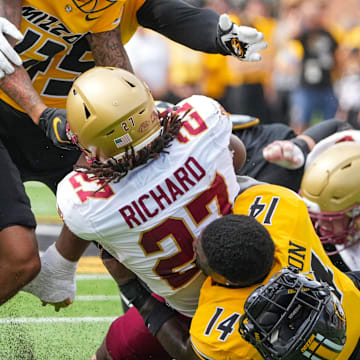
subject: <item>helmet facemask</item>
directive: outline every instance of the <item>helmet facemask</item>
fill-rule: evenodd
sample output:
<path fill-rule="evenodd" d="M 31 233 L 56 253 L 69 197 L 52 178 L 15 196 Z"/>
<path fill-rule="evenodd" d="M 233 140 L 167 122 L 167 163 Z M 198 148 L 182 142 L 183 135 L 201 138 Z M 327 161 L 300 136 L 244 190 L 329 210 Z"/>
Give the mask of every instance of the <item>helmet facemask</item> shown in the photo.
<path fill-rule="evenodd" d="M 315 354 L 324 341 L 334 343 L 334 359 L 341 350 L 345 342 L 345 318 L 340 319 L 336 324 L 330 322 L 334 314 L 334 300 L 341 311 L 341 306 L 338 301 L 334 299 L 329 286 L 320 283 L 302 274 L 298 274 L 296 268 L 285 268 L 271 278 L 267 284 L 256 289 L 248 298 L 244 306 L 244 313 L 240 320 L 239 332 L 244 339 L 254 345 L 265 359 L 280 359 L 284 360 L 307 359 L 315 359 Z M 334 340 L 332 330 L 337 333 Z"/>
<path fill-rule="evenodd" d="M 311 211 L 313 210 L 307 209 L 312 220 L 315 229 L 322 243 L 325 244 L 339 245 L 336 250 L 326 252 L 330 256 L 334 255 L 345 249 L 349 248 L 359 242 L 360 242 L 360 205 L 354 205 L 354 206 L 343 211 L 331 212 Z"/>

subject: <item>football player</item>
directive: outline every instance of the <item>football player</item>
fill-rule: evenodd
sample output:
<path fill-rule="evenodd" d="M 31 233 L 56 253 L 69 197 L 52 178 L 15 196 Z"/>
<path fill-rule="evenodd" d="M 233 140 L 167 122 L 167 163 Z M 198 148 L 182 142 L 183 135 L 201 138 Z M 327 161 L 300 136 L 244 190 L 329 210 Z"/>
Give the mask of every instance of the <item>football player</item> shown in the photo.
<path fill-rule="evenodd" d="M 355 270 L 360 269 L 359 254 L 359 232 L 357 228 L 357 210 L 358 204 L 357 185 L 360 180 L 357 176 L 357 153 L 360 141 L 360 134 L 358 130 L 349 129 L 342 131 L 338 131 L 324 138 L 315 145 L 309 154 L 302 158 L 302 169 L 303 175 L 301 185 L 300 191 L 309 207 L 310 216 L 328 254 L 335 265 L 342 271 Z M 279 141 L 268 146 L 269 153 L 263 153 L 268 159 L 281 166 L 296 167 L 294 160 L 294 145 L 286 141 Z M 287 159 L 283 156 L 287 152 Z"/>
<path fill-rule="evenodd" d="M 232 211 L 233 201 L 239 190 L 233 163 L 245 158 L 243 146 L 239 139 L 231 134 L 232 123 L 228 115 L 216 101 L 203 96 L 193 96 L 178 103 L 175 108 L 160 119 L 152 97 L 146 85 L 131 73 L 119 68 L 95 67 L 77 78 L 69 93 L 66 107 L 70 134 L 73 141 L 81 147 L 89 162 L 66 176 L 58 185 L 57 196 L 57 206 L 67 228 L 71 232 L 73 242 L 97 241 L 117 260 L 135 273 L 139 280 L 120 284 L 121 293 L 135 293 L 142 282 L 154 292 L 164 298 L 171 307 L 183 315 L 190 317 L 195 313 L 201 285 L 205 278 L 196 265 L 192 242 L 211 221 Z M 65 282 L 74 284 L 74 275 L 68 276 L 67 270 L 53 256 L 55 244 L 50 247 L 38 277 L 27 286 L 27 290 L 52 302 Z M 136 350 L 142 352 L 146 359 L 149 351 L 140 337 Z M 125 336 L 122 341 L 117 340 L 125 351 L 127 345 Z M 70 250 L 59 247 L 61 253 Z M 234 166 L 242 166 L 243 160 Z"/>
<path fill-rule="evenodd" d="M 341 270 L 346 271 L 360 269 L 360 195 L 359 191 L 360 177 L 360 143 L 352 141 L 343 141 L 334 144 L 316 156 L 309 158 L 309 163 L 301 183 L 300 193 L 307 205 L 316 230 L 328 254 L 332 260 Z M 345 132 L 351 134 L 354 140 L 354 132 L 359 136 L 359 131 Z"/>
<path fill-rule="evenodd" d="M 241 167 L 237 174 L 241 175 L 250 173 L 263 179 L 267 179 L 281 185 L 285 184 L 289 187 L 299 188 L 301 179 L 304 169 L 303 165 L 296 171 L 284 168 L 268 162 L 262 158 L 262 149 L 274 139 L 291 138 L 291 144 L 298 147 L 306 154 L 320 138 L 347 127 L 342 121 L 332 120 L 318 124 L 310 128 L 296 138 L 290 128 L 282 124 L 269 124 L 265 125 L 259 124 L 259 120 L 248 116 L 231 114 L 230 117 L 232 121 L 233 133 L 241 139 L 246 147 L 246 153 L 247 153 L 245 165 Z M 117 340 L 123 333 L 127 334 L 126 340 L 132 339 L 134 353 L 138 343 L 136 339 L 141 336 L 143 342 L 153 342 L 151 334 L 144 325 L 143 320 L 135 308 L 131 308 L 127 314 L 120 317 L 113 322 L 105 338 L 104 342 L 97 352 L 97 359 L 106 359 L 111 354 L 114 359 L 119 359 L 126 358 L 130 355 L 124 349 L 121 342 Z M 102 248 L 102 257 L 104 263 L 116 280 L 119 264 Z M 158 359 L 170 359 L 169 355 L 167 354 L 159 347 L 154 346 L 151 350 L 151 355 Z M 159 101 L 157 108 L 165 111 L 175 105 Z M 127 305 L 123 301 L 123 308 L 127 310 Z"/>
<path fill-rule="evenodd" d="M 34 229 L 36 224 L 22 181 L 34 180 L 44 182 L 55 193 L 58 182 L 68 173 L 81 154 L 66 136 L 65 100 L 74 80 L 77 76 L 95 65 L 117 66 L 131 71 L 131 66 L 123 45 L 129 40 L 139 24 L 157 31 L 174 40 L 198 50 L 236 56 L 239 60 L 258 61 L 261 57 L 258 51 L 267 46 L 262 40 L 263 35 L 252 28 L 235 26 L 226 15 L 221 16 L 208 9 L 198 9 L 178 0 L 169 1 L 157 0 L 71 0 L 66 3 L 46 0 L 0 0 L 0 107 L 1 111 L 0 144 L 2 197 L 0 214 L 0 264 L 6 271 L 0 279 L 0 305 L 14 295 L 40 271 L 40 262 Z M 73 269 L 86 244 L 82 244 L 69 258 L 64 258 L 55 248 L 53 254 L 59 262 Z M 71 241 L 71 236 L 64 227 L 59 241 Z M 237 51 L 239 44 L 243 50 L 240 55 Z"/>
<path fill-rule="evenodd" d="M 358 359 L 360 348 L 360 315 L 357 309 L 360 305 L 360 293 L 351 278 L 335 267 L 326 254 L 309 218 L 306 205 L 297 194 L 283 187 L 261 183 L 244 177 L 240 179 L 241 191 L 235 202 L 233 214 L 217 219 L 205 228 L 195 244 L 197 264 L 208 276 L 201 289 L 198 307 L 190 325 L 190 336 L 186 334 L 186 322 L 174 315 L 163 321 L 154 321 L 151 315 L 154 309 L 163 308 L 164 313 L 168 312 L 167 307 L 152 296 L 143 297 L 141 303 L 137 305 L 145 323 L 172 357 L 179 360 L 202 359 L 224 360 L 229 359 Z M 295 274 L 282 270 L 288 267 L 296 269 Z M 344 333 L 346 317 L 346 336 Z M 309 275 L 314 281 L 307 280 Z"/>

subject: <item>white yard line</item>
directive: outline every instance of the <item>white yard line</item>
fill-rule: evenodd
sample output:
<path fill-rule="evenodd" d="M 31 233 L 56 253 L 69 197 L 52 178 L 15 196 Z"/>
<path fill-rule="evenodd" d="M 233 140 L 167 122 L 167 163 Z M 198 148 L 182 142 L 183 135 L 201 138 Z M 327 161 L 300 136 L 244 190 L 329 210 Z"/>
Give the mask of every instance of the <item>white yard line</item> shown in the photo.
<path fill-rule="evenodd" d="M 26 323 L 68 323 L 91 322 L 111 322 L 117 318 L 118 317 L 80 317 L 64 318 L 58 317 L 60 318 L 53 317 L 55 318 L 50 318 L 46 317 L 48 318 L 4 318 L 0 319 L 0 324 Z"/>
<path fill-rule="evenodd" d="M 108 274 L 77 274 L 76 276 L 76 280 L 78 281 L 89 280 L 113 280 L 113 278 Z"/>
<path fill-rule="evenodd" d="M 36 233 L 40 235 L 57 236 L 60 234 L 62 227 L 62 225 L 60 224 L 46 224 L 38 223 L 36 229 Z"/>
<path fill-rule="evenodd" d="M 78 301 L 116 301 L 120 300 L 120 296 L 118 295 L 119 296 L 95 295 L 91 295 L 87 296 L 76 296 L 75 300 Z"/>

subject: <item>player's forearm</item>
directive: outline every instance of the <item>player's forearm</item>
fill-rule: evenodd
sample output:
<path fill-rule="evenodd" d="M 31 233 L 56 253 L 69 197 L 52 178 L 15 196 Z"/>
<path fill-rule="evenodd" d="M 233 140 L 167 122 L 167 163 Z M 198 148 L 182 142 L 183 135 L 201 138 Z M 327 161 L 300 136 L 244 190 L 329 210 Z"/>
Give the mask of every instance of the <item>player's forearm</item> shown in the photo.
<path fill-rule="evenodd" d="M 165 321 L 156 334 L 156 337 L 167 353 L 178 360 L 189 360 L 198 359 L 191 347 L 189 339 L 189 321 L 182 318 L 177 314 Z M 139 311 L 144 320 L 148 319 L 150 315 L 154 310 L 159 302 L 156 298 L 150 296 L 139 310 Z"/>
<path fill-rule="evenodd" d="M 90 242 L 82 239 L 73 234 L 66 225 L 64 225 L 60 234 L 56 242 L 56 247 L 60 254 L 66 259 L 70 261 L 74 262 L 78 261 L 85 251 L 90 244 Z"/>
<path fill-rule="evenodd" d="M 196 8 L 181 0 L 146 0 L 142 7 L 137 12 L 137 17 L 139 24 L 156 31 L 169 38 L 177 42 L 193 49 L 209 53 L 224 53 L 217 43 L 217 26 L 219 19 L 219 15 L 211 9 L 205 8 Z"/>
<path fill-rule="evenodd" d="M 19 29 L 20 28 L 21 16 L 21 12 L 22 8 L 21 7 L 22 1 L 20 0 L 0 0 L 0 17 L 4 17 L 12 23 Z M 14 39 L 9 38 L 8 37 L 8 40 L 12 45 L 16 42 L 12 40 Z"/>
<path fill-rule="evenodd" d="M 93 54 L 96 66 L 112 66 L 117 67 L 133 72 L 133 70 L 128 56 L 124 47 L 122 43 L 121 36 L 120 28 L 118 27 L 111 31 L 93 34 L 86 36 Z"/>
<path fill-rule="evenodd" d="M 189 334 L 189 320 L 180 317 L 178 313 L 164 303 L 158 300 L 153 296 L 148 288 L 138 278 L 134 278 L 119 286 L 122 295 L 125 301 L 134 306 L 139 312 L 143 319 L 146 326 L 152 335 L 156 337 L 164 348 L 170 355 L 178 360 L 186 360 L 197 359 L 197 357 L 192 357 L 194 354 L 188 340 Z"/>
<path fill-rule="evenodd" d="M 336 119 L 331 119 L 329 120 L 323 121 L 307 129 L 301 134 L 298 137 L 300 138 L 305 135 L 305 136 L 309 137 L 313 140 L 314 144 L 331 135 L 337 132 L 347 130 L 352 128 L 350 124 Z M 313 146 L 309 148 L 311 150 Z"/>
<path fill-rule="evenodd" d="M 168 320 L 162 327 L 159 331 L 156 337 L 162 346 L 167 352 L 170 355 L 174 358 L 178 360 L 194 360 L 199 359 L 196 355 L 192 348 L 190 344 L 189 335 L 189 331 L 185 324 L 177 316 Z"/>
<path fill-rule="evenodd" d="M 115 258 L 105 258 L 101 254 L 104 266 L 105 266 L 118 285 L 119 286 L 121 286 L 125 284 L 136 277 L 134 273 L 129 270 Z"/>
<path fill-rule="evenodd" d="M 35 124 L 38 124 L 40 115 L 46 107 L 39 95 L 34 88 L 28 74 L 25 69 L 21 66 L 16 68 L 14 73 L 10 75 L 6 75 L 4 78 L 0 80 L 0 88 L 13 100 L 20 106 L 22 107 L 27 114 L 31 117 Z"/>
<path fill-rule="evenodd" d="M 40 97 L 35 90 L 27 73 L 22 66 L 16 66 L 13 74 L 7 75 L 2 79 L 0 81 L 0 88 L 28 113 L 35 123 L 38 123 L 39 116 L 46 106 L 43 103 Z M 22 6 L 21 8 L 22 0 L 2 0 L 0 3 L 0 17 L 4 17 L 17 27 L 19 30 L 20 28 Z M 9 43 L 14 47 L 16 40 L 9 36 L 7 39 Z"/>

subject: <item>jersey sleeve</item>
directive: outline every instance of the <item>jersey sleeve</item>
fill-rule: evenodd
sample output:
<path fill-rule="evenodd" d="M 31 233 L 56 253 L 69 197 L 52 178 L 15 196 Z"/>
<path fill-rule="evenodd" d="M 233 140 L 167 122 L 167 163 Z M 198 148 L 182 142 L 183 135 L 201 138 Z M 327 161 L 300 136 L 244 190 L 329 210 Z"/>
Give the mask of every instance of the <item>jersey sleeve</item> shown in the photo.
<path fill-rule="evenodd" d="M 71 178 L 74 174 L 73 172 L 68 175 L 59 183 L 56 196 L 57 206 L 59 214 L 62 219 L 71 232 L 82 239 L 90 241 L 99 240 L 97 236 L 96 231 L 89 220 L 83 213 L 84 207 L 76 193 Z"/>

